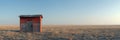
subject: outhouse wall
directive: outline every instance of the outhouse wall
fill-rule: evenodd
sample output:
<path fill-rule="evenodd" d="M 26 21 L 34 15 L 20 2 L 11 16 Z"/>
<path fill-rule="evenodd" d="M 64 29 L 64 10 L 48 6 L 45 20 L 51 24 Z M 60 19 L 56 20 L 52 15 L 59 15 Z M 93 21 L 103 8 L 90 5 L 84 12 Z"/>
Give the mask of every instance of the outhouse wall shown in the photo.
<path fill-rule="evenodd" d="M 39 17 L 20 17 L 20 31 L 25 31 L 27 30 L 23 28 L 25 27 L 26 28 L 28 27 L 26 26 L 25 25 L 27 21 L 32 21 L 33 31 L 34 32 L 39 32 L 43 30 L 39 28 L 41 28 L 41 18 Z"/>

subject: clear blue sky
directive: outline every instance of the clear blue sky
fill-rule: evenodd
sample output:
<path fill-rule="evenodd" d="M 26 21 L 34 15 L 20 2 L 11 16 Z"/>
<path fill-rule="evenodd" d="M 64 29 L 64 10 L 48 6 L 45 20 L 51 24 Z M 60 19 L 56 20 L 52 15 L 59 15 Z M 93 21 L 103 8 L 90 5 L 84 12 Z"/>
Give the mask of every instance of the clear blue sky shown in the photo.
<path fill-rule="evenodd" d="M 17 16 L 21 15 L 25 15 L 23 14 L 27 15 L 38 14 L 42 14 L 44 16 L 43 20 L 43 24 L 46 25 L 51 25 L 49 24 L 54 25 L 92 25 L 90 24 L 95 25 L 115 25 L 120 24 L 120 0 L 0 0 L 0 25 L 7 24 L 17 24 L 18 26 L 19 22 L 19 17 Z"/>

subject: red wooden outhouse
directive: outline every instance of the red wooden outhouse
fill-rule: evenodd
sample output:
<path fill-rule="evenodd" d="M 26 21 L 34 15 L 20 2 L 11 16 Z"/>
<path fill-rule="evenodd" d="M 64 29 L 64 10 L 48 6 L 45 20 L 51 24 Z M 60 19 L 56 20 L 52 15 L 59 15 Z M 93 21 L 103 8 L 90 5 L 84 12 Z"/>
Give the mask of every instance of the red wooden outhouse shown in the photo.
<path fill-rule="evenodd" d="M 42 32 L 42 20 L 43 16 L 41 15 L 20 15 L 20 31 L 23 32 Z"/>

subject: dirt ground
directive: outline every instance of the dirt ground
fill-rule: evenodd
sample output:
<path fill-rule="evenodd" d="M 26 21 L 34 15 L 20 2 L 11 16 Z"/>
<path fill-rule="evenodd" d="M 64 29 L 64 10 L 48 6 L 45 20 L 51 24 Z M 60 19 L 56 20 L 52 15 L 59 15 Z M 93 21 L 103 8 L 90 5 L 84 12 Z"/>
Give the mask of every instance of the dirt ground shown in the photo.
<path fill-rule="evenodd" d="M 19 32 L 19 26 L 0 26 L 0 40 L 120 40 L 120 25 L 80 25 L 82 26 L 78 25 L 47 25 L 43 26 L 43 32 L 42 33 L 34 32 Z"/>

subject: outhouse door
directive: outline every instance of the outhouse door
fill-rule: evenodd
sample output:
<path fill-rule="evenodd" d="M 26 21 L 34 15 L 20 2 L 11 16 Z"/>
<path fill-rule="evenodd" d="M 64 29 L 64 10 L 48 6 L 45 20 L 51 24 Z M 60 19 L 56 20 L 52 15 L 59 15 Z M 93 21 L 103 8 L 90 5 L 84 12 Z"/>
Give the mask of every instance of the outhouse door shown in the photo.
<path fill-rule="evenodd" d="M 26 24 L 26 31 L 31 32 L 33 32 L 33 22 L 31 21 L 27 21 Z"/>

